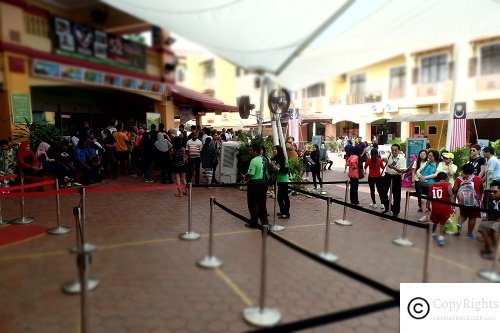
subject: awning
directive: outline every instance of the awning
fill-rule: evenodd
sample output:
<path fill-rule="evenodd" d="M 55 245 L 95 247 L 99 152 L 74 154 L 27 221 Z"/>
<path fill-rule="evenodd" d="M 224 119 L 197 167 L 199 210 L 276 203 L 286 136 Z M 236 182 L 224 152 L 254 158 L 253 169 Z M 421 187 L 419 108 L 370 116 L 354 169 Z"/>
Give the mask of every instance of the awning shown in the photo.
<path fill-rule="evenodd" d="M 388 119 L 388 122 L 411 122 L 428 121 L 447 120 L 449 116 L 448 113 L 434 113 L 432 114 L 426 114 L 406 115 L 402 115 L 396 116 L 390 119 Z"/>
<path fill-rule="evenodd" d="M 467 119 L 493 119 L 497 118 L 496 119 L 500 118 L 500 110 L 491 110 L 489 111 L 479 111 L 467 113 Z"/>
<path fill-rule="evenodd" d="M 196 107 L 201 108 L 208 112 L 215 111 L 238 112 L 238 107 L 224 104 L 223 102 L 219 100 L 204 94 L 197 92 L 188 88 L 173 84 L 166 83 L 168 94 L 173 97 L 174 104 L 182 104 L 190 106 L 196 108 Z"/>

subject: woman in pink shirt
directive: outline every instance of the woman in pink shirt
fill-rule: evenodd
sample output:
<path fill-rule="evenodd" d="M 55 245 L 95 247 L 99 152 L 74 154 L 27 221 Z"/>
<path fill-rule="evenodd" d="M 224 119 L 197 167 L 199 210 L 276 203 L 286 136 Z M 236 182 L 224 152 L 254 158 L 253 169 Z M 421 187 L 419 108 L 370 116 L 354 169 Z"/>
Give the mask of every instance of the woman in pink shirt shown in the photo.
<path fill-rule="evenodd" d="M 362 161 L 359 156 L 360 152 L 358 147 L 355 147 L 353 152 L 351 156 L 347 159 L 346 163 L 349 168 L 348 174 L 350 181 L 351 185 L 350 190 L 350 202 L 355 205 L 359 205 L 358 192 L 360 174 L 364 173 L 362 169 Z"/>
<path fill-rule="evenodd" d="M 375 193 L 375 187 L 377 188 L 377 192 L 381 192 L 379 190 L 381 175 L 384 169 L 383 161 L 378 155 L 378 149 L 373 148 L 370 153 L 370 159 L 365 162 L 364 170 L 369 169 L 368 181 L 372 203 L 369 207 L 376 208 L 379 206 L 376 204 Z M 381 203 L 380 208 L 385 208 Z"/>

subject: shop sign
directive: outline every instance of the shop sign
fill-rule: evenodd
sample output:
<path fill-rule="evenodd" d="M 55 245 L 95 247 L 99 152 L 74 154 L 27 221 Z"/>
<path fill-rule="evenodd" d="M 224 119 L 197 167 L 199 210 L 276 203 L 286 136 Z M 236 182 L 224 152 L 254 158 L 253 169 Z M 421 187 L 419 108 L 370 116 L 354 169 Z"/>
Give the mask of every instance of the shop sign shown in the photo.
<path fill-rule="evenodd" d="M 146 57 L 145 46 L 139 43 L 121 38 L 103 31 L 96 30 L 92 27 L 82 24 L 76 23 L 60 17 L 54 16 L 52 20 L 53 28 L 53 48 L 55 53 L 66 56 L 126 69 L 144 72 L 146 64 Z"/>

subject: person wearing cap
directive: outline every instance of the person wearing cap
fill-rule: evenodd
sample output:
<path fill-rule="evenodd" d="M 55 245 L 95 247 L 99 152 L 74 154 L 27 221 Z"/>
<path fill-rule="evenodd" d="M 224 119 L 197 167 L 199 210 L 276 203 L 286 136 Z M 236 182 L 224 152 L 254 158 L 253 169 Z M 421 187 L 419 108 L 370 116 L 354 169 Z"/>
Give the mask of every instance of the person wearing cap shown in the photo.
<path fill-rule="evenodd" d="M 457 173 L 457 167 L 454 163 L 453 165 L 454 154 L 449 152 L 443 152 L 442 155 L 442 161 L 438 164 L 437 168 L 437 172 L 443 172 L 447 174 L 448 178 L 448 180 L 452 186 L 453 187 L 456 171 Z"/>

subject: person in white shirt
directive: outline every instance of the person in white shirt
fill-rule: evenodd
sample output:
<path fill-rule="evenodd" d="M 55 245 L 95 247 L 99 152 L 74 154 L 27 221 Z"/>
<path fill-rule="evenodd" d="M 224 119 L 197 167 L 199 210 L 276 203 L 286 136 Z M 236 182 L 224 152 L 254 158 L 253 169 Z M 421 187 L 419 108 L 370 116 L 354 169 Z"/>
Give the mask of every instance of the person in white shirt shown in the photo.
<path fill-rule="evenodd" d="M 191 139 L 187 141 L 186 148 L 188 157 L 187 170 L 187 182 L 190 183 L 192 179 L 193 169 L 195 174 L 195 184 L 199 185 L 200 177 L 200 168 L 201 160 L 200 156 L 203 145 L 201 141 L 198 138 L 198 133 L 193 131 Z"/>
<path fill-rule="evenodd" d="M 389 189 L 392 183 L 392 193 L 393 201 L 391 206 L 392 216 L 398 216 L 400 212 L 401 200 L 401 195 L 402 175 L 406 170 L 406 160 L 404 156 L 400 151 L 400 146 L 394 143 L 391 147 L 391 153 L 387 159 L 384 158 L 386 164 L 385 169 L 385 173 L 381 181 L 381 190 L 379 194 L 381 201 L 385 208 L 383 213 L 389 213 L 389 203 L 390 199 L 388 195 Z"/>

